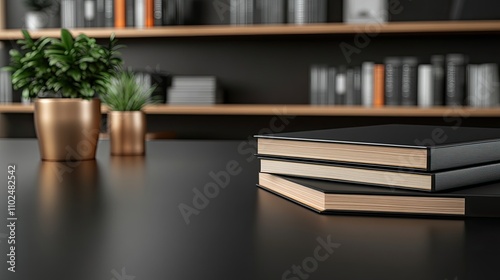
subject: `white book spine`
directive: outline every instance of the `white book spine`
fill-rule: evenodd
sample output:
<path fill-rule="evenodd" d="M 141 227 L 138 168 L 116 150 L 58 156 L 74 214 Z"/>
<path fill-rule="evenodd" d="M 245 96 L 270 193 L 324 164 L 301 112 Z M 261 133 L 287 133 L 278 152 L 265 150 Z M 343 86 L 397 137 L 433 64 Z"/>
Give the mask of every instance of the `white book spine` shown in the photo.
<path fill-rule="evenodd" d="M 432 74 L 432 65 L 419 65 L 418 70 L 418 103 L 419 107 L 429 107 L 433 106 L 432 101 L 433 101 L 433 97 Z"/>
<path fill-rule="evenodd" d="M 371 107 L 373 106 L 374 94 L 374 63 L 372 62 L 366 62 L 362 64 L 362 105 L 366 107 Z"/>
<path fill-rule="evenodd" d="M 145 0 L 135 0 L 135 26 L 138 28 L 144 28 L 145 26 Z"/>

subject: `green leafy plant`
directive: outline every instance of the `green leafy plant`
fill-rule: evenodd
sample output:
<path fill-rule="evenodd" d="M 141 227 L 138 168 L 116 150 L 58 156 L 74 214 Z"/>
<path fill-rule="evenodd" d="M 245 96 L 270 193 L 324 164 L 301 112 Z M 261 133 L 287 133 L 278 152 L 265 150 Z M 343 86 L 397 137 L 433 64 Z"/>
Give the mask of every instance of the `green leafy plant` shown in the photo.
<path fill-rule="evenodd" d="M 51 7 L 54 3 L 54 1 L 52 0 L 24 0 L 24 4 L 28 10 L 33 11 L 43 11 Z"/>
<path fill-rule="evenodd" d="M 24 98 L 33 98 L 50 96 L 68 98 L 80 98 L 89 99 L 105 92 L 111 80 L 118 72 L 122 63 L 119 50 L 122 46 L 118 45 L 115 36 L 111 35 L 109 44 L 105 46 L 98 44 L 95 39 L 82 34 L 74 38 L 68 30 L 61 29 L 61 38 L 41 38 L 34 41 L 26 30 L 22 30 L 24 39 L 17 42 L 21 50 L 14 49 L 10 51 L 11 63 L 5 70 L 12 72 L 12 82 L 15 89 L 22 89 Z"/>
<path fill-rule="evenodd" d="M 147 104 L 156 103 L 152 98 L 152 94 L 155 90 L 155 86 L 152 87 L 143 83 L 139 82 L 135 74 L 130 71 L 123 71 L 116 77 L 112 79 L 106 93 L 100 96 L 102 101 L 113 111 L 139 111 Z"/>

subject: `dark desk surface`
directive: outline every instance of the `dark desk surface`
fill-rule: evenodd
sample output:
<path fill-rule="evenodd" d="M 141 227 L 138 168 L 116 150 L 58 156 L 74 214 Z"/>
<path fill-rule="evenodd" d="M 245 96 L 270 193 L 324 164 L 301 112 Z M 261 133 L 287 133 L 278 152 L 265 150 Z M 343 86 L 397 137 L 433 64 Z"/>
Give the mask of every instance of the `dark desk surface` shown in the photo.
<path fill-rule="evenodd" d="M 97 160 L 78 164 L 40 162 L 35 140 L 0 140 L 0 180 L 1 184 L 0 217 L 0 279 L 100 280 L 209 279 L 295 279 L 360 279 L 460 279 L 500 279 L 500 220 L 454 220 L 320 215 L 255 187 L 259 162 L 247 153 L 238 153 L 238 142 L 202 141 L 157 141 L 148 143 L 146 157 L 109 157 L 109 142 L 100 142 Z M 7 227 L 7 166 L 10 162 L 17 165 L 17 184 L 16 273 L 7 272 Z M 194 190 L 201 190 L 213 180 L 209 173 L 226 170 L 228 162 L 238 165 L 240 173 L 230 177 L 230 183 L 217 194 L 213 193 L 206 207 L 190 217 L 188 226 L 178 208 L 181 203 L 193 207 Z M 319 243 L 318 238 L 338 244 L 331 254 L 320 248 L 323 261 L 313 260 Z M 301 276 L 286 273 L 293 265 L 308 266 Z"/>

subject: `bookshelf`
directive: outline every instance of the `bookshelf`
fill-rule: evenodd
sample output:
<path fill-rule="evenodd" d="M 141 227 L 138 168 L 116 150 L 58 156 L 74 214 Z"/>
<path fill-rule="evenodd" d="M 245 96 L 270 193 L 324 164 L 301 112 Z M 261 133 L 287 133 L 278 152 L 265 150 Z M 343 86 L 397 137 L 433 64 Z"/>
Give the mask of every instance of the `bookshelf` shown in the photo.
<path fill-rule="evenodd" d="M 459 107 L 455 108 L 443 107 L 424 108 L 408 107 L 391 107 L 369 108 L 356 106 L 352 107 L 344 106 L 324 106 L 273 104 L 262 105 L 244 104 L 220 104 L 222 105 L 206 106 L 154 105 L 146 106 L 144 110 L 146 114 L 155 115 L 222 115 L 261 116 L 281 114 L 300 116 L 332 116 L 345 117 L 352 116 L 375 117 L 478 117 L 495 118 L 500 117 L 500 108 L 463 108 Z M 32 104 L 11 103 L 9 104 L 0 104 L 0 113 L 33 113 L 34 109 Z M 108 112 L 107 108 L 103 106 L 102 111 L 104 114 Z"/>
<path fill-rule="evenodd" d="M 426 124 L 443 123 L 446 116 L 471 117 L 467 125 L 499 126 L 500 108 L 446 108 L 440 107 L 425 109 L 413 107 L 384 107 L 380 108 L 317 106 L 309 106 L 309 67 L 314 64 L 339 65 L 358 65 L 364 61 L 374 61 L 380 63 L 388 56 L 415 56 L 427 63 L 430 56 L 436 54 L 461 53 L 472 56 L 472 63 L 500 62 L 497 48 L 500 44 L 500 18 L 492 20 L 445 21 L 446 15 L 441 17 L 433 15 L 417 18 L 413 15 L 422 12 L 422 6 L 426 7 L 426 3 L 409 3 L 404 12 L 397 20 L 435 19 L 440 21 L 403 21 L 380 24 L 346 24 L 341 22 L 341 8 L 336 3 L 329 11 L 329 23 L 302 25 L 289 24 L 236 26 L 229 25 L 229 11 L 221 19 L 210 1 L 198 1 L 204 3 L 204 15 L 188 26 L 167 26 L 141 29 L 133 28 L 86 28 L 70 29 L 74 35 L 84 33 L 92 37 L 105 39 L 114 33 L 126 47 L 122 52 L 127 65 L 139 69 L 161 69 L 177 75 L 213 75 L 218 77 L 225 92 L 225 104 L 210 106 L 180 106 L 158 105 L 145 107 L 145 111 L 150 117 L 148 121 L 155 130 L 169 129 L 178 124 L 180 130 L 204 131 L 198 123 L 202 122 L 214 130 L 214 134 L 225 133 L 225 125 L 240 128 L 241 135 L 248 135 L 247 131 L 267 125 L 263 119 L 276 115 L 276 110 L 285 108 L 288 115 L 304 116 L 293 129 L 370 124 L 393 122 L 400 116 L 407 122 Z M 0 29 L 0 41 L 4 42 L 5 53 L 21 35 L 23 10 L 20 3 L 14 4 L 9 3 L 5 11 L 7 29 Z M 13 127 L 22 121 L 32 120 L 33 105 L 14 104 L 0 104 L 0 118 Z M 341 41 L 356 46 L 356 38 L 367 29 L 376 32 L 367 46 L 362 47 L 360 52 L 352 55 L 352 61 L 347 61 L 339 46 Z M 45 29 L 30 32 L 34 38 L 60 36 L 60 29 Z M 447 3 L 435 3 L 434 10 L 447 10 Z M 284 103 L 304 105 L 268 105 Z"/>
<path fill-rule="evenodd" d="M 328 23 L 324 24 L 298 25 L 285 24 L 277 25 L 263 25 L 241 26 L 217 25 L 183 26 L 159 27 L 139 29 L 133 28 L 90 28 L 72 29 L 73 35 L 84 33 L 91 37 L 100 38 L 107 38 L 114 32 L 118 38 L 157 38 L 229 36 L 259 36 L 282 35 L 353 35 L 364 31 L 366 27 L 371 25 L 363 24 Z M 500 20 L 486 21 L 436 21 L 414 22 L 393 22 L 382 24 L 372 24 L 370 30 L 376 30 L 380 34 L 395 34 L 400 35 L 409 34 L 438 34 L 442 35 L 449 34 L 480 33 L 500 33 Z M 22 35 L 19 29 L 5 29 L 0 31 L 0 40 L 14 40 L 21 39 Z M 30 31 L 33 38 L 48 37 L 57 37 L 61 34 L 59 29 L 43 29 L 45 30 Z"/>

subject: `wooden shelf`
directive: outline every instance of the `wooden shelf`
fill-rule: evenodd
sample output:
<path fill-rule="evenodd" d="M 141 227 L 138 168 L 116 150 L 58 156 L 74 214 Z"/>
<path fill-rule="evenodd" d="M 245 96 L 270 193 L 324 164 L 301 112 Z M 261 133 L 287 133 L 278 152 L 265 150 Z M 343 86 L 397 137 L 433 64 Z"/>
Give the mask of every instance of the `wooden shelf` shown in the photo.
<path fill-rule="evenodd" d="M 381 34 L 426 34 L 473 33 L 477 32 L 484 33 L 500 33 L 500 21 L 495 21 L 445 21 L 423 22 L 394 22 L 383 24 L 356 24 L 334 23 L 303 25 L 292 25 L 288 24 L 272 25 L 235 26 L 223 25 L 189 26 L 178 26 L 147 28 L 142 29 L 130 28 L 114 29 L 116 28 L 103 28 L 73 29 L 71 33 L 76 34 L 86 33 L 89 36 L 97 38 L 107 38 L 114 32 L 118 38 L 148 38 L 171 37 L 196 37 L 219 36 L 252 36 L 275 35 L 299 35 L 340 34 L 355 34 L 365 32 L 371 32 Z M 19 29 L 7 29 L 5 30 L 0 30 L 0 40 L 15 40 L 23 37 Z M 31 32 L 33 38 L 48 37 L 58 37 L 60 33 L 60 29 L 46 29 Z"/>
<path fill-rule="evenodd" d="M 147 114 L 158 115 L 204 115 L 261 116 L 283 115 L 296 116 L 349 116 L 372 117 L 462 117 L 466 118 L 471 117 L 500 117 L 500 107 L 496 108 L 463 108 L 459 107 L 455 108 L 443 107 L 426 108 L 408 107 L 389 107 L 375 108 L 336 106 L 285 105 L 250 105 L 222 104 L 224 105 L 204 106 L 159 105 L 154 105 L 146 106 L 144 110 Z M 0 104 L 0 113 L 33 113 L 33 104 L 26 105 L 18 103 L 11 103 L 9 104 Z M 107 113 L 107 108 L 103 106 L 102 113 Z"/>

